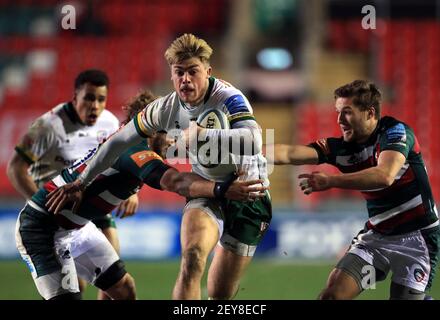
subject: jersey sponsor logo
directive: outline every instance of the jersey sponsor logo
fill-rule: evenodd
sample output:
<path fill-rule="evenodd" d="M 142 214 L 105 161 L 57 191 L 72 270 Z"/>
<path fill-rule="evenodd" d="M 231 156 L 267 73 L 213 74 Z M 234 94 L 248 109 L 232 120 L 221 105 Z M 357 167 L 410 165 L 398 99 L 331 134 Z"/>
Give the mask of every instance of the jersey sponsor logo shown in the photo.
<path fill-rule="evenodd" d="M 31 273 L 34 273 L 36 271 L 34 266 L 32 262 L 30 257 L 28 256 L 23 256 L 22 258 L 26 264 Z"/>
<path fill-rule="evenodd" d="M 405 145 L 406 139 L 406 132 L 405 128 L 403 124 L 400 123 L 396 125 L 388 129 L 387 129 L 386 133 L 387 141 L 388 143 Z"/>
<path fill-rule="evenodd" d="M 269 223 L 267 222 L 261 222 L 260 227 L 260 232 L 262 233 L 267 230 L 268 227 L 269 229 Z"/>
<path fill-rule="evenodd" d="M 260 227 L 259 234 L 258 232 L 257 238 L 261 238 L 265 233 L 267 230 L 269 226 L 269 223 L 267 222 L 261 222 Z"/>
<path fill-rule="evenodd" d="M 423 281 L 425 277 L 425 273 L 422 269 L 418 268 L 417 267 L 414 271 L 414 277 L 417 282 L 421 282 Z"/>
<path fill-rule="evenodd" d="M 71 258 L 70 250 L 69 249 L 65 249 L 61 248 L 58 251 L 58 256 L 65 260 Z"/>
<path fill-rule="evenodd" d="M 138 167 L 142 167 L 147 163 L 153 160 L 158 160 L 163 161 L 163 160 L 159 155 L 152 151 L 142 151 L 135 153 L 129 157 L 135 162 Z"/>
<path fill-rule="evenodd" d="M 81 165 L 88 161 L 95 153 L 96 152 L 98 148 L 96 147 L 94 148 L 89 150 L 88 154 L 84 157 L 78 160 L 77 160 L 68 168 L 69 172 L 70 173 L 71 173 Z"/>

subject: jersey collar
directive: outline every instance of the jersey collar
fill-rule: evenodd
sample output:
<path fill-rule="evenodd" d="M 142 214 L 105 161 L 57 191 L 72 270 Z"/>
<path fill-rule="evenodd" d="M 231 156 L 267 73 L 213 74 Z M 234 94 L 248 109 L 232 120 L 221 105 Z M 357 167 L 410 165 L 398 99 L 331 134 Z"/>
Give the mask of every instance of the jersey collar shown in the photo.
<path fill-rule="evenodd" d="M 63 107 L 64 110 L 71 122 L 75 124 L 77 123 L 82 124 L 82 123 L 75 110 L 73 106 L 72 102 L 67 102 Z"/>
<path fill-rule="evenodd" d="M 380 130 L 381 124 L 381 118 L 379 118 L 378 122 L 377 120 L 376 128 L 375 128 L 370 136 L 367 141 L 366 144 L 372 144 L 376 142 L 377 138 L 378 135 Z"/>
<path fill-rule="evenodd" d="M 211 76 L 208 80 L 209 82 L 208 88 L 204 98 L 204 104 L 208 101 L 211 95 L 215 80 L 215 78 Z"/>

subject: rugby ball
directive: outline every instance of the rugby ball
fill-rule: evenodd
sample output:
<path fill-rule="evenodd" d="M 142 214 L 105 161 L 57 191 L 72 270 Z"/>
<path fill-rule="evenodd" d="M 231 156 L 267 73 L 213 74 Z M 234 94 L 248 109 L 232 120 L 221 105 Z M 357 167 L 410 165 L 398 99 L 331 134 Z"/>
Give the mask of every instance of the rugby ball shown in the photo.
<path fill-rule="evenodd" d="M 193 161 L 193 171 L 206 178 L 220 181 L 227 177 L 230 173 L 236 171 L 237 167 L 231 154 L 230 154 L 227 142 L 226 142 L 204 140 L 197 143 L 197 155 L 195 163 Z M 197 124 L 202 127 L 209 129 L 230 129 L 229 121 L 227 115 L 219 109 L 209 109 L 200 114 L 197 119 Z"/>
<path fill-rule="evenodd" d="M 209 129 L 229 129 L 229 122 L 227 117 L 226 114 L 216 109 L 212 109 L 204 112 L 197 118 L 197 122 L 199 126 Z"/>

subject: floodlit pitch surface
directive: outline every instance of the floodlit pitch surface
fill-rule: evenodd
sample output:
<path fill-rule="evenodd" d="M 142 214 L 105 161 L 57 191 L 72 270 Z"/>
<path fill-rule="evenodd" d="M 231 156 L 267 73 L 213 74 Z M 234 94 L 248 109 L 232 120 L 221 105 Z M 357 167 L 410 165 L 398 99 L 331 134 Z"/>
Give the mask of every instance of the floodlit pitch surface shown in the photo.
<path fill-rule="evenodd" d="M 327 276 L 335 263 L 331 261 L 323 262 L 300 262 L 261 260 L 255 260 L 251 265 L 242 283 L 236 299 L 244 299 L 271 300 L 275 299 L 290 300 L 314 300 L 326 282 Z M 154 299 L 165 300 L 170 299 L 172 290 L 179 266 L 178 261 L 156 262 L 127 261 L 126 265 L 129 272 L 135 277 L 138 299 Z M 2 285 L 0 289 L 0 299 L 41 299 L 34 286 L 31 276 L 23 262 L 18 261 L 0 261 L 0 274 L 2 278 Z M 389 277 L 386 281 L 377 284 L 376 289 L 365 291 L 359 299 L 388 299 Z M 435 298 L 440 300 L 440 280 L 436 278 L 430 294 Z M 89 286 L 84 295 L 84 299 L 96 299 L 96 288 Z M 203 290 L 204 299 L 206 297 L 206 286 Z M 202 283 L 206 284 L 206 277 Z"/>

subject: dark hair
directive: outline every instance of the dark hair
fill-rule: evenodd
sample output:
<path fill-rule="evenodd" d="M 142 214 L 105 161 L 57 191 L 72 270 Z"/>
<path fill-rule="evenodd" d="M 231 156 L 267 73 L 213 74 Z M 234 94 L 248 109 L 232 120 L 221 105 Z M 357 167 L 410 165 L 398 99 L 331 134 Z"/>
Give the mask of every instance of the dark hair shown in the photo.
<path fill-rule="evenodd" d="M 334 91 L 335 99 L 342 97 L 343 98 L 353 98 L 353 104 L 361 110 L 364 111 L 371 107 L 375 108 L 375 116 L 378 120 L 380 117 L 381 94 L 380 92 L 374 83 L 364 80 L 356 80 L 352 82 L 344 85 L 338 88 Z"/>
<path fill-rule="evenodd" d="M 158 98 L 158 97 L 153 94 L 150 90 L 146 89 L 145 89 L 130 99 L 126 106 L 127 108 L 126 113 L 127 111 L 126 118 L 122 123 L 125 124 L 135 117 L 136 113 L 137 114 L 144 109 L 146 105 L 147 105 L 153 101 Z"/>
<path fill-rule="evenodd" d="M 77 90 L 83 85 L 86 83 L 89 83 L 95 86 L 104 86 L 109 87 L 109 79 L 106 73 L 100 70 L 96 69 L 89 69 L 82 72 L 76 77 L 74 85 L 74 89 Z"/>

